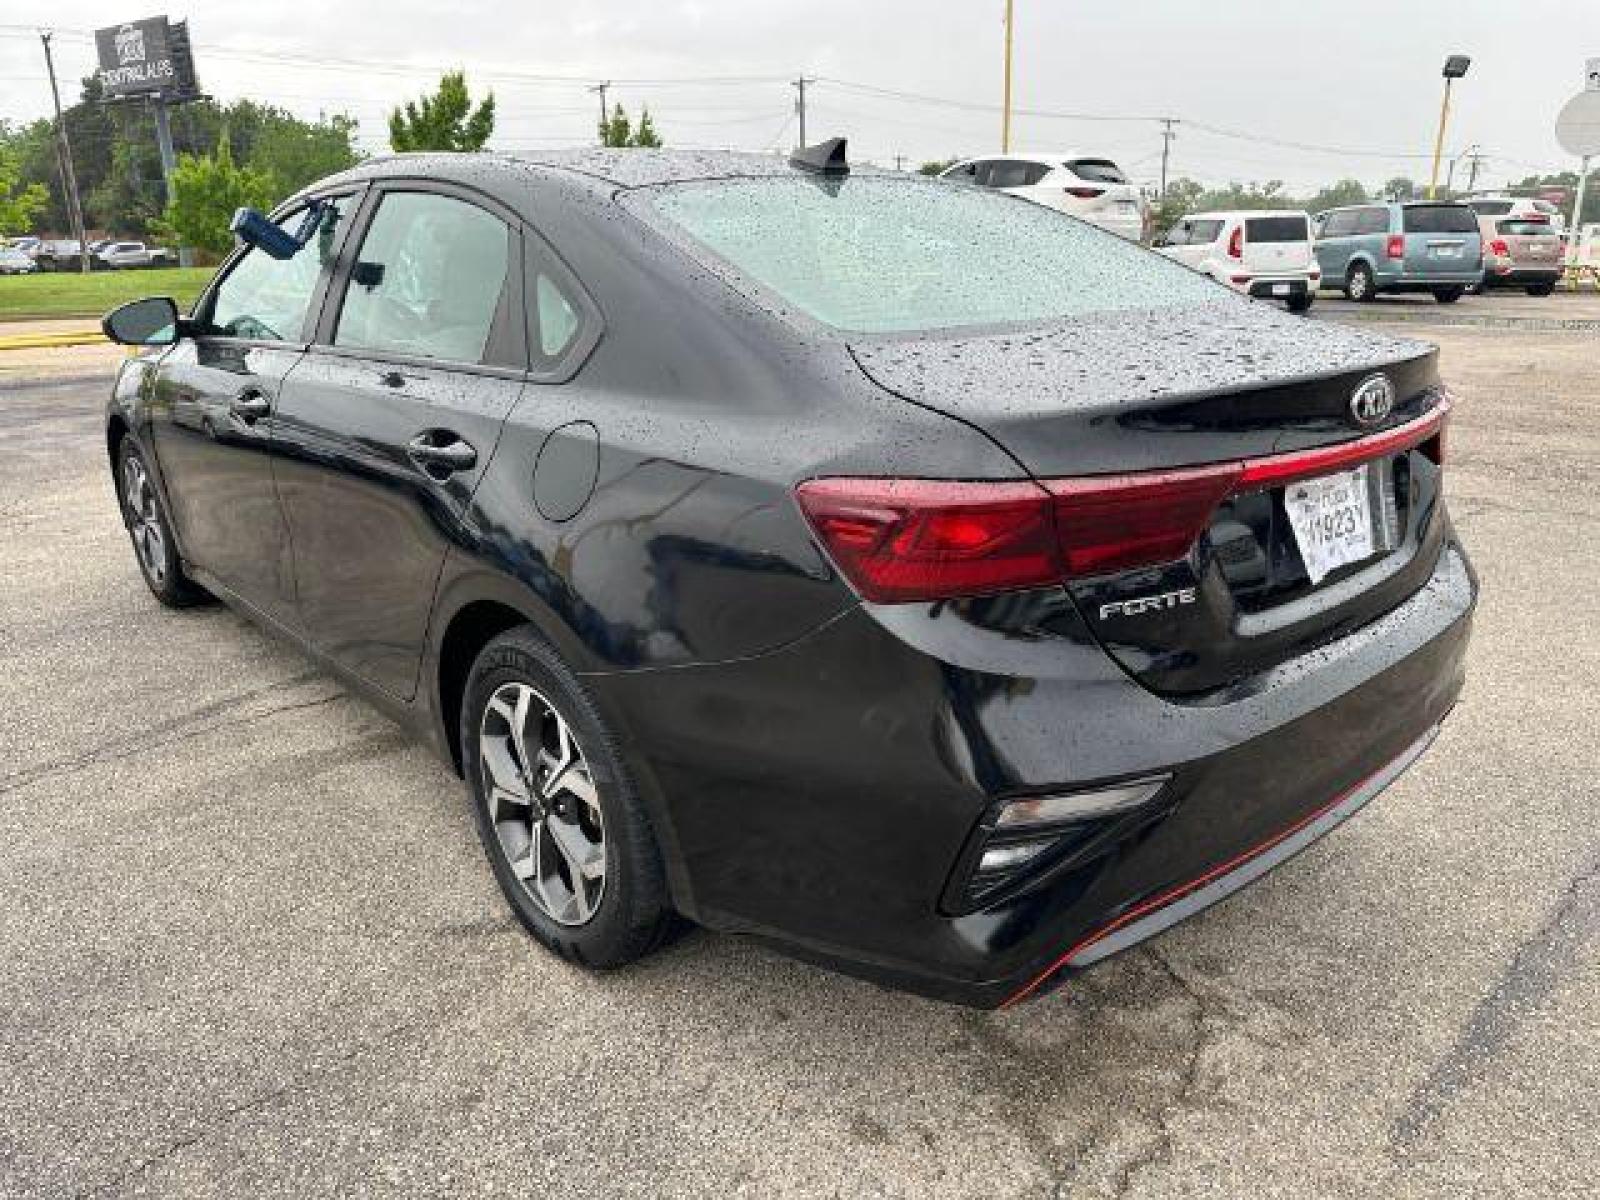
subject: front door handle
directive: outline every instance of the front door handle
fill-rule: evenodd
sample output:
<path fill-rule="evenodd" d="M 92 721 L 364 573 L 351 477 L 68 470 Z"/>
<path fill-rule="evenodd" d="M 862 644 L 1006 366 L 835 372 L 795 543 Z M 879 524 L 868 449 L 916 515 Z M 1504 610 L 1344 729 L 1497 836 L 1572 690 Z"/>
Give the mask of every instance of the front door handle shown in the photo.
<path fill-rule="evenodd" d="M 409 440 L 407 447 L 410 457 L 436 478 L 471 469 L 476 463 L 476 452 L 472 445 L 449 430 L 428 430 Z"/>
<path fill-rule="evenodd" d="M 247 424 L 252 424 L 257 420 L 271 414 L 271 403 L 268 397 L 258 389 L 248 388 L 240 392 L 230 407 L 232 414 Z"/>

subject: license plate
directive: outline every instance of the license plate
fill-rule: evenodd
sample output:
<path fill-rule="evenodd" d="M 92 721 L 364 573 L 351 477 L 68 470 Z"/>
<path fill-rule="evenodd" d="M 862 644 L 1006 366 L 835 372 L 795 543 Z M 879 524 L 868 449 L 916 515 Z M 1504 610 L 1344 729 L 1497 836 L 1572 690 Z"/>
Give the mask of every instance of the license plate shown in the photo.
<path fill-rule="evenodd" d="M 1284 283 L 1271 285 L 1271 294 L 1275 296 L 1287 296 L 1291 294 L 1292 289 L 1290 284 Z"/>
<path fill-rule="evenodd" d="M 1371 557 L 1375 550 L 1367 465 L 1352 470 L 1290 484 L 1285 490 L 1284 501 L 1293 532 L 1310 580 L 1314 586 L 1339 567 Z"/>
<path fill-rule="evenodd" d="M 1460 248 L 1455 246 L 1435 246 L 1431 248 L 1433 255 L 1442 258 L 1454 258 L 1459 256 L 1460 252 Z"/>

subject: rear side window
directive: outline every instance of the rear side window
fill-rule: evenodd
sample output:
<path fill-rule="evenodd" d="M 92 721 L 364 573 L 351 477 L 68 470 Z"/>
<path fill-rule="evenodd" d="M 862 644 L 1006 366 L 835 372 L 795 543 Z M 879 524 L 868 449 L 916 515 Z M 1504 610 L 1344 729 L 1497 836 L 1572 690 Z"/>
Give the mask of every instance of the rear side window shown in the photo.
<path fill-rule="evenodd" d="M 352 270 L 333 343 L 338 346 L 475 363 L 483 361 L 504 288 L 510 260 L 510 230 L 499 218 L 463 200 L 435 194 L 395 192 L 384 196 L 363 240 L 357 260 Z"/>
<path fill-rule="evenodd" d="M 1357 214 L 1356 210 L 1341 210 L 1325 214 L 1321 234 L 1326 238 L 1349 236 L 1356 232 Z"/>
<path fill-rule="evenodd" d="M 1306 218 L 1298 216 L 1276 216 L 1246 219 L 1246 240 L 1258 243 L 1282 243 L 1303 242 L 1308 239 L 1308 228 Z"/>
<path fill-rule="evenodd" d="M 664 187 L 641 198 L 707 252 L 734 284 L 751 280 L 821 323 L 849 332 L 882 333 L 1032 321 L 1094 313 L 1217 302 L 1218 288 L 1170 260 L 1052 210 L 1002 195 L 910 179 L 854 175 L 839 182 L 789 178 L 714 181 Z"/>
<path fill-rule="evenodd" d="M 1472 208 L 1464 205 L 1410 205 L 1403 209 L 1403 231 L 1407 233 L 1478 233 L 1477 215 Z"/>
<path fill-rule="evenodd" d="M 1388 209 L 1375 207 L 1357 210 L 1355 233 L 1362 235 L 1383 234 L 1388 232 L 1390 227 L 1390 215 Z"/>
<path fill-rule="evenodd" d="M 1127 182 L 1126 177 L 1117 165 L 1110 160 L 1085 158 L 1067 161 L 1066 166 L 1082 180 L 1118 184 Z"/>
<path fill-rule="evenodd" d="M 208 322 L 214 334 L 257 340 L 298 342 L 304 338 L 307 313 L 322 271 L 331 259 L 338 230 L 353 211 L 359 197 L 349 196 L 333 199 L 326 209 L 310 244 L 287 260 L 274 259 L 259 249 L 250 249 L 235 264 L 214 290 Z M 297 230 L 305 210 L 296 209 L 277 223 L 291 234 Z"/>
<path fill-rule="evenodd" d="M 1039 182 L 1048 172 L 1049 168 L 1041 164 L 1014 160 L 997 160 L 990 163 L 987 181 L 989 186 L 999 188 L 1010 188 L 1031 186 Z"/>
<path fill-rule="evenodd" d="M 1483 216 L 1503 216 L 1509 214 L 1513 206 L 1511 201 L 1480 201 L 1471 201 L 1469 206 L 1477 214 Z"/>
<path fill-rule="evenodd" d="M 1499 234 L 1509 236 L 1557 236 L 1556 231 L 1547 220 L 1508 219 L 1497 222 L 1496 229 Z"/>

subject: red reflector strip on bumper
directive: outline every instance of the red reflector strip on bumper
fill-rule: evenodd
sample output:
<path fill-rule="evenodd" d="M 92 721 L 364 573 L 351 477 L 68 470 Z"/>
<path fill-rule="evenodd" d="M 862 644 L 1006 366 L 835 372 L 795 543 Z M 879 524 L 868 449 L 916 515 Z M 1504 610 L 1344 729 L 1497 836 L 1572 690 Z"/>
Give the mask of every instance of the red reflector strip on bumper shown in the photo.
<path fill-rule="evenodd" d="M 1389 763 L 1348 790 L 1270 838 L 1189 881 L 1153 895 L 1075 943 L 1049 967 L 1003 1003 L 1007 1008 L 1027 998 L 1065 967 L 1083 968 L 1140 942 L 1209 907 L 1257 879 L 1331 831 L 1382 792 L 1426 751 L 1440 730 L 1436 724 Z"/>
<path fill-rule="evenodd" d="M 1426 443 L 1441 433 L 1451 406 L 1447 398 L 1418 419 L 1393 429 L 1340 444 L 1244 461 L 1236 489 L 1271 487 L 1322 474 L 1331 473 L 1362 462 L 1390 456 Z"/>

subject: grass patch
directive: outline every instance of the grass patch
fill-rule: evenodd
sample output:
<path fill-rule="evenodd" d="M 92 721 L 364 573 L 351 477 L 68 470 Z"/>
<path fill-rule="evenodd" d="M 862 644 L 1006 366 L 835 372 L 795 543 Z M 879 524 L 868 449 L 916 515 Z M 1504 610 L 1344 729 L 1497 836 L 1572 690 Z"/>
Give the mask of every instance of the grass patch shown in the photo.
<path fill-rule="evenodd" d="M 0 276 L 0 321 L 39 318 L 96 317 L 126 301 L 154 295 L 171 296 L 185 312 L 214 272 L 212 267 L 95 272 L 86 276 L 78 273 L 39 273 L 22 276 Z"/>

